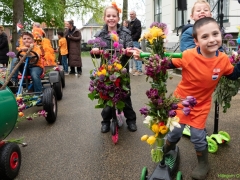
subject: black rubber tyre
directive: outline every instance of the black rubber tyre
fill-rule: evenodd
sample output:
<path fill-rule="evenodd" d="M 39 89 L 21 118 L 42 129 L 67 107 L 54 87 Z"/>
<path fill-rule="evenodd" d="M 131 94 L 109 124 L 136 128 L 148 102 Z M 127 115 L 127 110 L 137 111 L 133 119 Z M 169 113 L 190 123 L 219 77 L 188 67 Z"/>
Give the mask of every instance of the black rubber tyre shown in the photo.
<path fill-rule="evenodd" d="M 111 131 L 113 137 L 116 133 L 116 129 L 117 123 L 114 119 L 111 124 Z"/>
<path fill-rule="evenodd" d="M 43 92 L 43 108 L 47 113 L 47 117 L 45 118 L 48 123 L 54 123 L 56 121 L 58 108 L 57 105 L 57 100 L 55 92 L 52 88 L 46 88 Z"/>
<path fill-rule="evenodd" d="M 59 71 L 59 74 L 61 78 L 62 88 L 66 87 L 65 86 L 65 76 L 64 71 Z"/>
<path fill-rule="evenodd" d="M 63 92 L 61 80 L 60 78 L 59 82 L 53 83 L 53 88 L 56 94 L 57 100 L 61 100 L 63 95 Z"/>
<path fill-rule="evenodd" d="M 0 179 L 8 180 L 12 180 L 13 179 L 18 175 L 21 164 L 21 152 L 19 146 L 15 143 L 7 143 L 1 147 L 0 150 Z"/>

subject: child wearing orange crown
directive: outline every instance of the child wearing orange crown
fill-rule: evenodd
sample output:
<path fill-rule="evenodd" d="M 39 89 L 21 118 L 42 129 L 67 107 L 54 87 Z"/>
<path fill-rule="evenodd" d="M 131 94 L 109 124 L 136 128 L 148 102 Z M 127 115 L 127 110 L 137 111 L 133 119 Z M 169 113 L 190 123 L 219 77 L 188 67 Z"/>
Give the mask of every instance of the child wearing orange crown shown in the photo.
<path fill-rule="evenodd" d="M 105 24 L 102 30 L 99 31 L 95 36 L 96 38 L 100 38 L 108 45 L 103 49 L 111 49 L 112 47 L 112 41 L 110 36 L 114 34 L 118 35 L 119 39 L 118 43 L 122 45 L 123 49 L 129 50 L 133 47 L 132 36 L 131 38 L 131 33 L 126 27 L 122 26 L 118 23 L 120 19 L 119 14 L 121 13 L 121 9 L 117 6 L 115 2 L 113 2 L 111 6 L 106 7 L 104 11 L 104 18 Z M 128 95 L 125 99 L 124 101 L 126 105 L 125 106 L 123 110 L 124 114 L 126 118 L 126 122 L 128 126 L 129 131 L 133 132 L 137 130 L 136 121 L 136 114 L 132 107 L 132 104 L 130 95 Z M 103 119 L 102 123 L 101 132 L 104 133 L 110 131 L 110 121 L 113 117 L 112 116 L 112 109 L 109 105 L 103 109 L 101 114 Z M 131 55 L 127 54 L 122 56 L 120 60 L 122 65 L 123 66 L 125 66 L 129 70 L 128 61 Z M 94 44 L 94 48 L 91 50 L 92 54 L 99 54 L 100 50 L 97 44 Z"/>

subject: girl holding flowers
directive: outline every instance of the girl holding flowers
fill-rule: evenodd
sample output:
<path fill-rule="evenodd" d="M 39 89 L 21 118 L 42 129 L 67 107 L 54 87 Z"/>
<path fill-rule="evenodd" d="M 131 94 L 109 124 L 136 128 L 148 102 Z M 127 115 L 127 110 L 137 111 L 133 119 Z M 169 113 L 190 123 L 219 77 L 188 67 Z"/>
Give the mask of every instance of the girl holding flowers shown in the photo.
<path fill-rule="evenodd" d="M 121 13 L 121 9 L 117 7 L 116 3 L 114 1 L 111 6 L 106 7 L 104 13 L 104 18 L 105 24 L 102 30 L 100 31 L 95 35 L 96 39 L 100 38 L 101 40 L 105 42 L 105 47 L 104 45 L 103 50 L 109 49 L 113 49 L 114 47 L 116 53 L 117 48 L 120 53 L 124 50 L 125 52 L 129 52 L 133 45 L 131 36 L 131 32 L 126 28 L 122 26 L 118 23 L 120 19 L 119 14 Z M 133 132 L 137 130 L 136 121 L 136 114 L 132 107 L 132 104 L 131 99 L 129 93 L 124 100 L 125 106 L 123 110 L 124 114 L 126 118 L 126 122 L 128 126 L 128 129 Z M 110 129 L 110 121 L 112 118 L 112 109 L 110 106 L 106 106 L 102 111 L 101 115 L 103 119 L 102 124 L 101 132 L 104 133 L 108 132 Z M 129 71 L 128 61 L 131 55 L 131 53 L 125 53 L 124 55 L 121 55 L 120 62 L 122 64 L 116 64 L 119 68 L 124 67 L 126 67 L 128 73 Z M 101 54 L 100 53 L 100 47 L 99 43 L 95 43 L 91 52 L 93 56 Z M 108 61 L 111 61 L 112 56 L 109 56 Z"/>

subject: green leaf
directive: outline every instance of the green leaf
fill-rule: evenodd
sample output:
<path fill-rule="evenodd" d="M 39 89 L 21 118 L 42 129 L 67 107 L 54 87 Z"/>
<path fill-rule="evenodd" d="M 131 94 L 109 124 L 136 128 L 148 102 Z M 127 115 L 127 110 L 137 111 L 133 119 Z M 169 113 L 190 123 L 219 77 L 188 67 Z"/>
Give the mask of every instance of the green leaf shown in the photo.
<path fill-rule="evenodd" d="M 104 108 L 104 104 L 99 104 L 95 105 L 95 108 L 98 108 L 96 109 L 100 108 Z"/>
<path fill-rule="evenodd" d="M 125 85 L 122 86 L 122 87 L 125 91 L 129 91 L 130 89 Z"/>
<path fill-rule="evenodd" d="M 113 107 L 113 102 L 110 100 L 108 100 L 107 103 L 108 106 Z"/>
<path fill-rule="evenodd" d="M 89 99 L 94 100 L 95 94 L 93 93 L 89 93 L 88 96 Z"/>
<path fill-rule="evenodd" d="M 116 103 L 116 108 L 122 110 L 123 110 L 124 106 L 125 108 L 125 103 L 122 101 L 118 101 L 120 102 Z"/>
<path fill-rule="evenodd" d="M 109 96 L 112 97 L 114 96 L 114 92 L 109 92 Z"/>

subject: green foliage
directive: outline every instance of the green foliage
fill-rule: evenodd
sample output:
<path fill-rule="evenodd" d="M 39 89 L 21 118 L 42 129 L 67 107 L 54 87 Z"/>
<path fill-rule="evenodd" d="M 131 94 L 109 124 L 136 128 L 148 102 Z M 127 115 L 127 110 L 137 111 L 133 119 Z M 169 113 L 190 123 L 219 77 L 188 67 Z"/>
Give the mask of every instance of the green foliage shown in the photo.
<path fill-rule="evenodd" d="M 236 80 L 233 80 L 227 79 L 224 75 L 220 80 L 216 89 L 215 88 L 214 100 L 218 100 L 217 101 L 223 108 L 223 112 L 226 113 L 228 108 L 232 107 L 231 106 L 231 103 L 232 97 L 236 95 L 237 94 L 240 87 L 240 79 Z"/>

